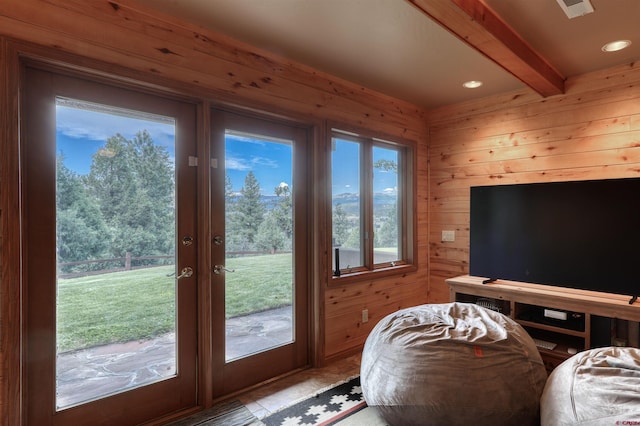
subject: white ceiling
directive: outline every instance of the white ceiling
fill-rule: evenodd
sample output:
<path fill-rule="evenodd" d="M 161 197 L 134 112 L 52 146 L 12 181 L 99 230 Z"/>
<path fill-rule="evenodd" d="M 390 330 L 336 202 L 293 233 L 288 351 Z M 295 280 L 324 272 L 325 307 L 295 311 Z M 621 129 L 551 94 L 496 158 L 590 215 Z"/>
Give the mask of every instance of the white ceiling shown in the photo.
<path fill-rule="evenodd" d="M 426 108 L 433 108 L 523 88 L 525 84 L 513 75 L 442 27 L 408 1 L 402 0 L 136 0 L 143 5 L 227 35 L 283 57 L 318 69 L 358 84 Z M 591 0 L 595 13 L 569 20 L 555 0 L 486 0 L 479 2 L 491 9 L 564 78 L 640 59 L 640 0 Z M 621 38 L 633 40 L 631 47 L 620 52 L 604 54 L 600 48 L 607 42 Z M 463 88 L 462 83 L 468 80 L 481 80 L 485 85 L 473 90 Z M 451 0 L 428 0 L 438 2 Z"/>

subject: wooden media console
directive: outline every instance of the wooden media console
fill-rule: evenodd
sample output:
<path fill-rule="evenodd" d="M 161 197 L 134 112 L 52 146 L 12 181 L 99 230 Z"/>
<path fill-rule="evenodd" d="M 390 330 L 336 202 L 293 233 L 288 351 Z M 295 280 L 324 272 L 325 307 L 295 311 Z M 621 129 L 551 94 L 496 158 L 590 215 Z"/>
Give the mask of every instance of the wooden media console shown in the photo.
<path fill-rule="evenodd" d="M 638 326 L 640 319 L 640 301 L 630 302 L 631 296 L 605 293 L 546 285 L 500 280 L 484 284 L 485 278 L 466 275 L 445 280 L 450 287 L 450 301 L 473 303 L 501 312 L 521 324 L 537 342 L 551 343 L 553 348 L 538 347 L 546 367 L 550 371 L 577 352 L 596 347 L 615 345 L 638 346 L 639 335 Z"/>

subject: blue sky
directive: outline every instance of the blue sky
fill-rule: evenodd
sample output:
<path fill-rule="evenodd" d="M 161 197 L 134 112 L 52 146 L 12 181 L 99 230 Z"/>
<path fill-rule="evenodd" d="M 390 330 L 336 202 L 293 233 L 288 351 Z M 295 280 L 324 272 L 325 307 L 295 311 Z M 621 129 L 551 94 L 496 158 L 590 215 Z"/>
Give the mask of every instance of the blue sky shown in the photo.
<path fill-rule="evenodd" d="M 57 105 L 57 153 L 63 155 L 65 165 L 73 171 L 81 175 L 89 172 L 93 155 L 106 143 L 107 138 L 119 133 L 130 140 L 138 131 L 147 130 L 156 144 L 164 146 L 173 160 L 174 154 L 174 126 L 165 119 L 157 117 L 151 121 L 148 116 L 132 117 L 88 109 L 83 109 L 67 106 L 63 104 Z M 226 162 L 227 172 L 231 179 L 234 191 L 239 191 L 249 170 L 253 170 L 264 195 L 274 194 L 274 188 L 284 183 L 291 186 L 292 166 L 292 145 L 285 142 L 276 142 L 234 135 L 226 135 Z M 334 156 L 333 194 L 356 192 L 358 168 L 354 165 L 354 154 Z M 375 181 L 375 192 L 395 192 L 396 173 L 385 173 L 377 171 Z"/>
<path fill-rule="evenodd" d="M 340 139 L 335 139 L 335 150 L 332 156 L 332 191 L 334 195 L 346 193 L 358 193 L 359 175 L 360 171 L 358 165 L 359 157 L 358 144 L 348 141 L 344 141 Z M 397 173 L 391 172 L 380 170 L 374 170 L 374 192 L 379 193 L 397 193 Z M 394 151 L 385 149 L 375 148 L 373 162 L 382 159 L 398 161 Z"/>
<path fill-rule="evenodd" d="M 174 156 L 174 126 L 161 119 L 154 121 L 95 111 L 70 107 L 62 105 L 57 105 L 56 112 L 56 119 L 57 155 L 64 155 L 64 164 L 73 171 L 82 175 L 89 172 L 93 154 L 105 145 L 107 139 L 118 132 L 128 139 L 133 138 L 138 131 L 147 130 L 156 144 L 164 146 L 173 160 Z"/>
<path fill-rule="evenodd" d="M 227 172 L 231 180 L 234 192 L 239 192 L 244 184 L 247 173 L 252 169 L 260 186 L 263 195 L 273 195 L 275 188 L 283 183 L 292 188 L 292 145 L 283 141 L 277 142 L 262 140 L 256 138 L 231 135 L 226 135 L 226 157 L 225 161 Z"/>

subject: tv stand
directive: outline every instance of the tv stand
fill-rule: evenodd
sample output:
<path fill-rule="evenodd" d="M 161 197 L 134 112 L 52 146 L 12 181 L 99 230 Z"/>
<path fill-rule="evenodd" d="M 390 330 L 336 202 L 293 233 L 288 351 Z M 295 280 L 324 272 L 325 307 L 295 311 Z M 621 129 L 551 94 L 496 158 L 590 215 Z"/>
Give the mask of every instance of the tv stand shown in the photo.
<path fill-rule="evenodd" d="M 485 283 L 486 277 L 478 277 L 466 275 L 445 280 L 450 288 L 450 301 L 475 303 L 500 312 L 510 317 L 522 325 L 533 338 L 556 344 L 552 350 L 538 347 L 548 372 L 577 352 L 599 346 L 620 345 L 638 346 L 638 323 L 640 319 L 640 304 L 632 303 L 628 296 L 529 283 L 501 280 Z"/>

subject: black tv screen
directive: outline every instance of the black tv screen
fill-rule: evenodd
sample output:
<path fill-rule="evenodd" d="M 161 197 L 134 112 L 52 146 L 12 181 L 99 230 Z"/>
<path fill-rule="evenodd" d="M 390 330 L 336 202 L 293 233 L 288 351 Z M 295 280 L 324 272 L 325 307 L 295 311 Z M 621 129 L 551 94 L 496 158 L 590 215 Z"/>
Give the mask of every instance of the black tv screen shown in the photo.
<path fill-rule="evenodd" d="M 495 279 L 502 279 L 591 290 L 635 296 L 640 294 L 640 178 L 579 181 L 471 187 L 470 243 L 470 275 Z"/>

